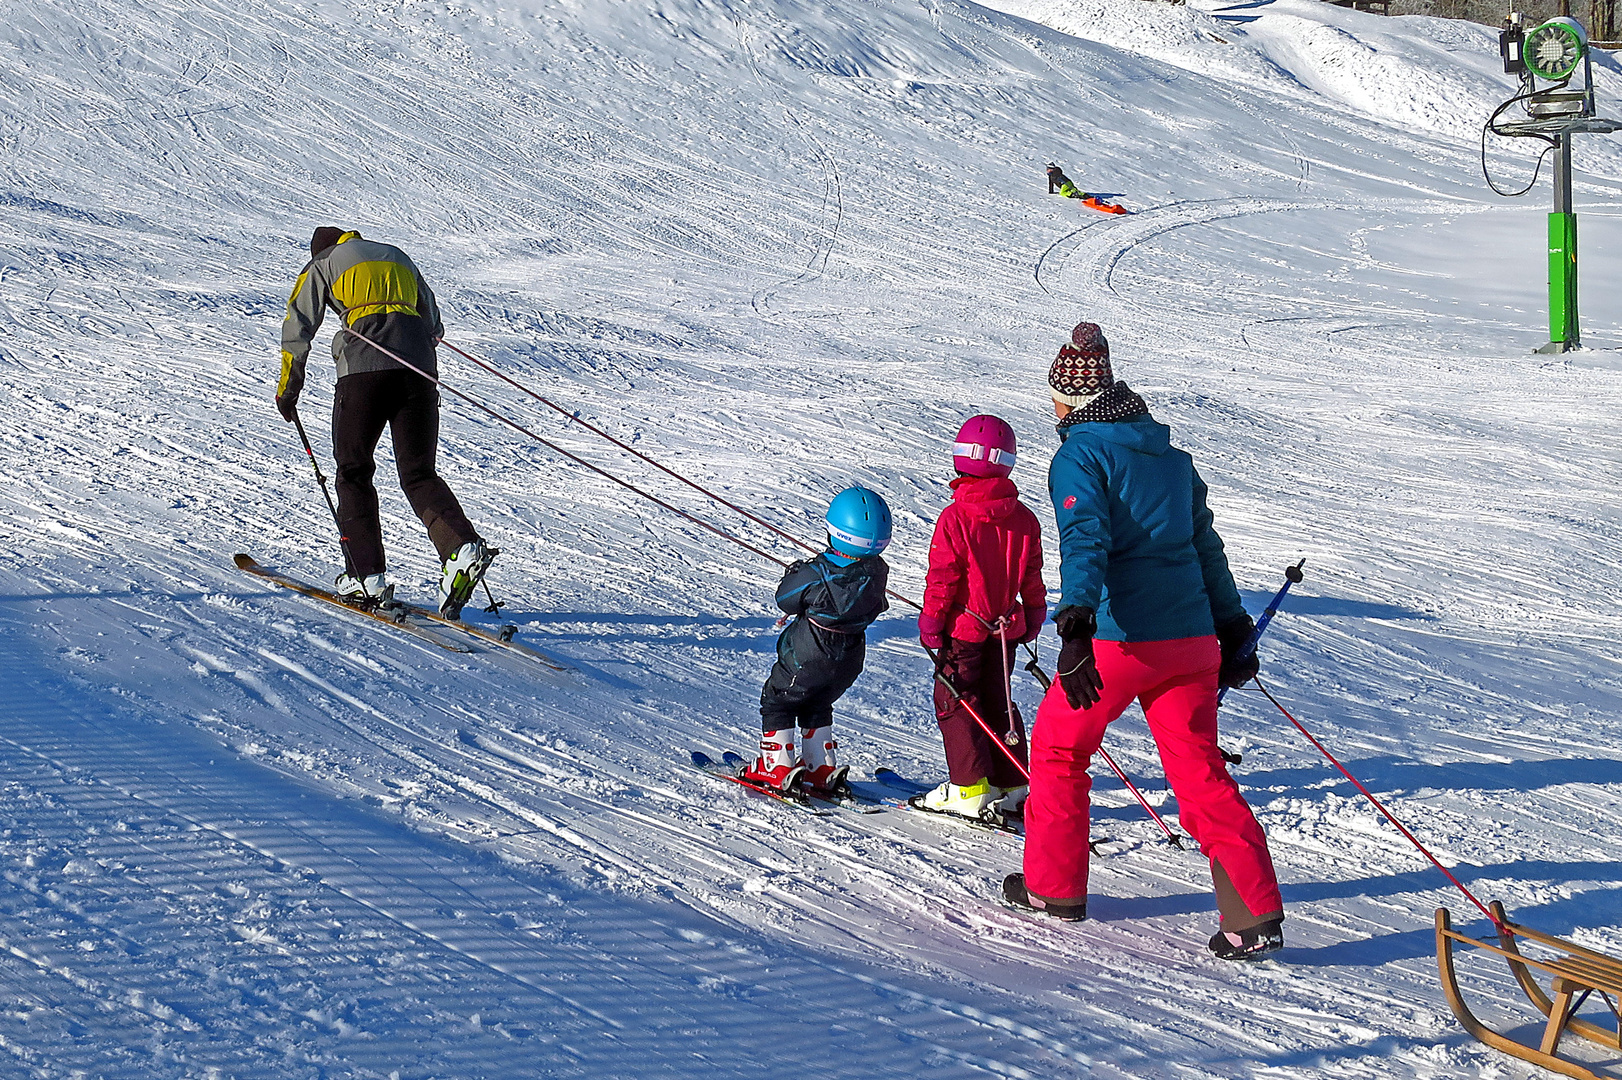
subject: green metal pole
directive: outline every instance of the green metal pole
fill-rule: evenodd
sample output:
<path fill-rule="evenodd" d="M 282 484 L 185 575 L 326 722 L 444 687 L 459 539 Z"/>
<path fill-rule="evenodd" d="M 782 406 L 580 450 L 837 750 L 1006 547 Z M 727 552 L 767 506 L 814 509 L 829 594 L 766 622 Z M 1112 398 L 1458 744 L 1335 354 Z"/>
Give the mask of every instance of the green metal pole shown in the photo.
<path fill-rule="evenodd" d="M 1577 233 L 1576 216 L 1573 210 L 1570 141 L 1571 136 L 1568 132 L 1559 135 L 1555 156 L 1554 183 L 1554 208 L 1548 219 L 1549 299 L 1550 343 L 1537 351 L 1543 353 L 1561 353 L 1581 347 L 1578 317 Z"/>
<path fill-rule="evenodd" d="M 1577 283 L 1577 230 L 1575 213 L 1556 213 L 1549 214 L 1549 280 L 1551 345 L 1561 347 L 1551 351 L 1565 351 L 1579 347 Z"/>

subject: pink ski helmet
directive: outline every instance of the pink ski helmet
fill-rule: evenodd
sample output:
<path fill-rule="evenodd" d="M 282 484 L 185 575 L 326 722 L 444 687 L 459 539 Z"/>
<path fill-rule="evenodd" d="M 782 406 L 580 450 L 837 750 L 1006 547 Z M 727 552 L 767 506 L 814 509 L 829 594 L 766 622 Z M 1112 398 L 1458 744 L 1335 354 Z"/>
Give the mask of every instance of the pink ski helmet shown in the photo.
<path fill-rule="evenodd" d="M 977 477 L 1008 477 L 1016 461 L 1016 437 L 1010 426 L 998 417 L 983 414 L 971 418 L 959 429 L 954 448 L 954 466 L 959 473 Z"/>

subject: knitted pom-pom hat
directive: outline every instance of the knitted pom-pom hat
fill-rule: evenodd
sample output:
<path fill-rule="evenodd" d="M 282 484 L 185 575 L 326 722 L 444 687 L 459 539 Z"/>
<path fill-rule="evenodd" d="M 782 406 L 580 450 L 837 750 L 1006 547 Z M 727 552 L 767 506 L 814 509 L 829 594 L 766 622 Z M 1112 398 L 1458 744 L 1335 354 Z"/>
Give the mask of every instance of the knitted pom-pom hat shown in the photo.
<path fill-rule="evenodd" d="M 1107 341 L 1100 327 L 1095 323 L 1081 322 L 1072 330 L 1071 341 L 1062 346 L 1050 368 L 1049 383 L 1053 399 L 1076 408 L 1082 408 L 1114 383 Z"/>

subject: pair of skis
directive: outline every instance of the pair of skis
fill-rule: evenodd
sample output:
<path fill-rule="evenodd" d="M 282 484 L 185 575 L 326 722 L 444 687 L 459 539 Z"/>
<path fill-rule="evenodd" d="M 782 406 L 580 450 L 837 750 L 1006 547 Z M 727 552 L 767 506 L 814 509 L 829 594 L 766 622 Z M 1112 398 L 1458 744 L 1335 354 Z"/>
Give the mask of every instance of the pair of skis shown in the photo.
<path fill-rule="evenodd" d="M 915 810 L 932 816 L 948 818 L 969 827 L 1017 836 L 1021 834 L 1009 819 L 998 815 L 974 819 L 925 807 L 921 801 L 931 786 L 908 779 L 885 767 L 875 768 L 872 781 L 849 781 L 839 792 L 823 793 L 785 791 L 752 781 L 742 775 L 747 760 L 732 751 L 725 751 L 718 762 L 703 751 L 690 751 L 692 765 L 697 769 L 816 816 L 828 816 L 836 807 L 867 814 L 893 809 Z"/>
<path fill-rule="evenodd" d="M 466 639 L 471 638 L 524 656 L 556 672 L 573 670 L 551 656 L 515 639 L 516 625 L 507 624 L 497 630 L 445 616 L 436 609 L 395 601 L 385 605 L 364 605 L 331 590 L 303 581 L 262 565 L 246 553 L 234 556 L 235 565 L 240 569 L 280 587 L 395 629 L 451 652 L 472 654 L 476 650 Z M 455 632 L 455 636 L 441 632 L 441 627 Z"/>

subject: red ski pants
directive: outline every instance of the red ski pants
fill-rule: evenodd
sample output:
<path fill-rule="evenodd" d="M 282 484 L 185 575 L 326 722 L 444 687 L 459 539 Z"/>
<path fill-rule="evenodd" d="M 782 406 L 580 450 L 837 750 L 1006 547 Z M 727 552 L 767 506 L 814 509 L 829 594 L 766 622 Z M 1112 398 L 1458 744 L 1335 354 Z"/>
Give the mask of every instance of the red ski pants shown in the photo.
<path fill-rule="evenodd" d="M 1094 641 L 1094 652 L 1103 687 L 1101 699 L 1088 710 L 1072 709 L 1056 679 L 1041 704 L 1031 738 L 1031 789 L 1024 811 L 1026 834 L 1024 873 L 1028 890 L 1041 898 L 1065 901 L 1085 900 L 1088 889 L 1091 779 L 1087 770 L 1108 726 L 1137 699 L 1141 704 L 1177 802 L 1181 824 L 1209 857 L 1220 900 L 1228 880 L 1251 917 L 1282 911 L 1281 895 L 1263 831 L 1224 764 L 1217 746 L 1217 674 L 1221 657 L 1216 637 L 1204 637 L 1137 643 Z M 1244 913 L 1224 911 L 1224 924 Z"/>

